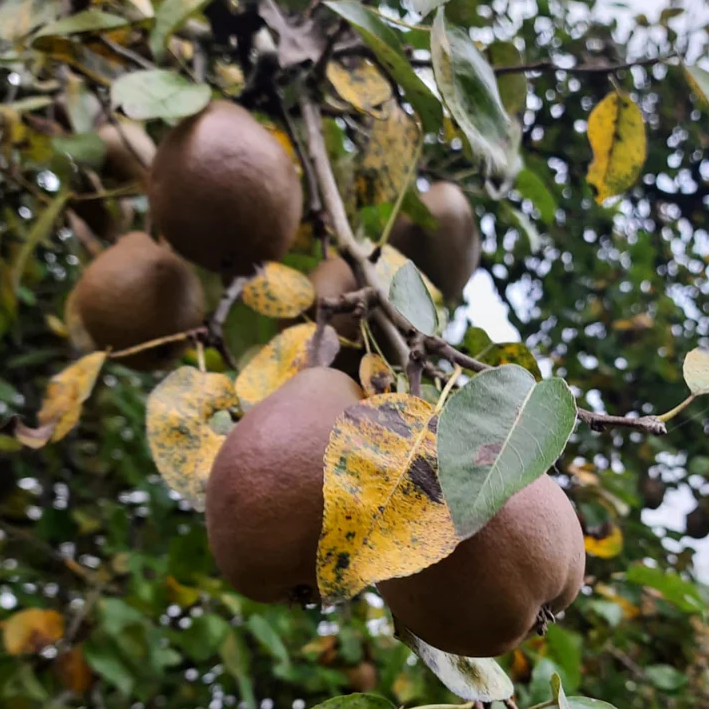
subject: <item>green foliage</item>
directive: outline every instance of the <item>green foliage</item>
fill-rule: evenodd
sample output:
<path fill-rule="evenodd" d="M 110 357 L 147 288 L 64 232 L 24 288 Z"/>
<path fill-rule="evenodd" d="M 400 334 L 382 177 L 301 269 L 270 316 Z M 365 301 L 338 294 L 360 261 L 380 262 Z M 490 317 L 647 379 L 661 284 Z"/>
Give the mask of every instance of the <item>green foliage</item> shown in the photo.
<path fill-rule="evenodd" d="M 234 594 L 214 569 L 202 517 L 161 481 L 145 440 L 145 400 L 159 380 L 109 361 L 77 427 L 63 440 L 37 451 L 21 448 L 11 435 L 14 416 L 32 424 L 48 381 L 76 356 L 65 312 L 67 297 L 98 240 L 74 227 L 68 211 L 99 202 L 115 215 L 123 198 L 136 210 L 130 228 L 146 227 L 146 198 L 135 185 L 117 185 L 103 170 L 104 148 L 96 139 L 90 104 L 96 98 L 142 121 L 156 140 L 174 120 L 197 112 L 212 98 L 219 61 L 235 68 L 236 59 L 212 38 L 180 33 L 186 19 L 201 9 L 211 18 L 219 2 L 107 3 L 65 18 L 62 3 L 8 0 L 0 8 L 0 409 L 0 621 L 25 608 L 55 608 L 66 620 L 66 637 L 58 649 L 77 648 L 84 662 L 62 672 L 53 650 L 13 656 L 0 646 L 0 704 L 9 708 L 166 706 L 183 709 L 240 703 L 251 709 L 270 698 L 276 708 L 294 706 L 352 709 L 454 703 L 459 700 L 391 632 L 391 623 L 374 592 L 334 609 L 263 607 Z M 564 378 L 587 409 L 602 406 L 609 414 L 662 414 L 687 396 L 681 373 L 684 354 L 707 342 L 709 306 L 706 201 L 707 71 L 664 63 L 613 72 L 614 82 L 642 108 L 649 151 L 639 181 L 613 205 L 597 206 L 585 177 L 592 156 L 585 130 L 590 112 L 611 89 L 607 72 L 548 71 L 494 76 L 484 57 L 497 66 L 557 62 L 599 65 L 625 62 L 628 47 L 615 41 L 619 22 L 589 23 L 575 7 L 538 0 L 529 17 L 500 3 L 414 1 L 427 29 L 410 30 L 353 1 L 324 3 L 354 27 L 430 132 L 442 124 L 441 104 L 411 65 L 409 48 L 434 50 L 434 65 L 444 101 L 458 125 L 425 142 L 420 177 L 456 179 L 473 196 L 484 238 L 483 263 L 521 336 L 521 343 L 494 343 L 477 326 L 480 303 L 458 310 L 451 329 L 465 335 L 461 349 L 491 365 L 518 363 L 540 380 L 542 372 Z M 612 524 L 623 531 L 623 548 L 611 558 L 588 557 L 588 587 L 557 626 L 500 660 L 514 682 L 517 703 L 571 709 L 700 709 L 708 705 L 706 590 L 693 563 L 696 544 L 686 539 L 677 500 L 706 496 L 706 408 L 697 401 L 676 415 L 667 437 L 646 436 L 622 427 L 600 435 L 579 425 L 551 473 L 560 474 L 588 534 L 601 538 Z M 684 11 L 667 7 L 656 21 L 629 17 L 630 42 L 650 58 L 684 50 L 689 40 L 672 20 Z M 225 342 L 242 365 L 278 332 L 278 323 L 237 304 L 225 324 Z M 328 145 L 345 175 L 363 133 L 348 120 L 329 124 Z M 389 203 L 353 210 L 355 223 L 376 239 L 392 211 Z M 513 192 L 490 198 L 481 171 L 471 168 L 471 154 L 514 182 Z M 650 472 L 669 488 L 660 511 L 645 510 L 637 484 Z M 319 258 L 316 246 L 286 257 L 290 265 L 307 272 Z M 360 694 L 353 669 L 375 667 L 374 694 Z M 521 113 L 521 155 L 525 168 L 516 173 L 516 135 L 506 113 Z M 692 32 L 692 56 L 704 56 L 709 45 L 705 28 Z M 408 193 L 402 209 L 421 223 L 430 218 Z M 382 14 L 417 21 L 394 0 Z M 487 47 L 478 50 L 469 38 L 470 26 Z M 557 673 L 568 696 L 549 687 Z M 295 0 L 281 4 L 301 12 L 309 4 Z M 303 29 L 293 42 L 311 42 Z"/>

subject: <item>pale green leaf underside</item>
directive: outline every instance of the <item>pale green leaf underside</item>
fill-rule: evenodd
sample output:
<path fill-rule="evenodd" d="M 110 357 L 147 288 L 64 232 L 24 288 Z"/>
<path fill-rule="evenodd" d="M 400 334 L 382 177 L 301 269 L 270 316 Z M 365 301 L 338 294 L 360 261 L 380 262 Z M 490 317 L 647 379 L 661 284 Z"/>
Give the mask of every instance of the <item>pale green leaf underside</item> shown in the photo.
<path fill-rule="evenodd" d="M 419 272 L 410 259 L 395 274 L 391 284 L 389 296 L 392 303 L 416 329 L 427 335 L 434 335 L 438 326 L 438 321 L 436 309 L 430 294 Z"/>

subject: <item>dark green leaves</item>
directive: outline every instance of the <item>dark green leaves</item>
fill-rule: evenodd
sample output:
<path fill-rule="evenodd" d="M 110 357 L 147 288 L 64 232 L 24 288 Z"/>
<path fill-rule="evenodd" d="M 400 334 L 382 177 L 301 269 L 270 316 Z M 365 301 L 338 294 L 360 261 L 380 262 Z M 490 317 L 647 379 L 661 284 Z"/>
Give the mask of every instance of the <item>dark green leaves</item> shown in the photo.
<path fill-rule="evenodd" d="M 391 283 L 389 296 L 392 303 L 413 326 L 426 335 L 434 335 L 438 325 L 437 313 L 431 296 L 414 264 L 410 260 L 397 271 Z"/>
<path fill-rule="evenodd" d="M 576 414 L 575 400 L 567 384 L 558 378 L 536 383 L 532 375 L 518 365 L 507 365 L 480 373 L 451 398 L 440 417 L 438 432 L 439 480 L 457 532 L 463 540 L 476 532 L 502 507 L 509 497 L 545 473 L 563 451 L 575 424 Z"/>
<path fill-rule="evenodd" d="M 196 114 L 207 105 L 211 97 L 210 87 L 206 84 L 196 84 L 173 71 L 157 69 L 129 72 L 114 82 L 111 89 L 112 108 L 122 107 L 127 116 L 136 120 L 144 120 L 162 118 L 167 120 L 185 117 Z"/>
<path fill-rule="evenodd" d="M 515 187 L 522 197 L 530 200 L 539 211 L 541 219 L 547 224 L 553 223 L 557 206 L 556 200 L 550 191 L 538 175 L 527 167 L 519 172 L 516 178 Z"/>
<path fill-rule="evenodd" d="M 502 104 L 493 70 L 477 49 L 467 31 L 447 24 L 443 9 L 439 8 L 432 28 L 431 51 L 435 78 L 446 105 L 458 125 L 468 140 L 474 156 L 482 163 L 486 176 L 496 176 L 507 179 L 513 176 L 520 167 L 517 152 L 517 140 L 513 136 L 512 124 Z"/>
<path fill-rule="evenodd" d="M 416 74 L 405 55 L 398 33 L 386 24 L 374 13 L 355 0 L 337 0 L 323 3 L 328 7 L 349 22 L 359 33 L 364 41 L 372 50 L 391 76 L 404 90 L 407 98 L 420 118 L 425 132 L 435 132 L 440 128 L 442 121 L 442 110 L 439 101 Z"/>
<path fill-rule="evenodd" d="M 497 366 L 505 364 L 517 364 L 528 370 L 538 382 L 543 378 L 533 354 L 524 344 L 519 342 L 501 343 L 494 343 L 483 329 L 475 327 L 470 327 L 465 334 L 462 347 L 472 357 L 491 366 Z"/>

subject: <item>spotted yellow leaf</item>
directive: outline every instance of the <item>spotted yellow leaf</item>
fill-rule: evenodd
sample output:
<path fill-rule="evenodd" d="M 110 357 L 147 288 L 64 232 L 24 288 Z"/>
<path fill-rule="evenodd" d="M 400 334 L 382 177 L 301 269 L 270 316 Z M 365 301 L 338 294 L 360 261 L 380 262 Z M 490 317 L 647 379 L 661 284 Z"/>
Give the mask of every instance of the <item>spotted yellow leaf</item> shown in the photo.
<path fill-rule="evenodd" d="M 596 190 L 596 201 L 600 204 L 607 198 L 618 195 L 632 186 L 637 179 L 646 158 L 646 137 L 642 114 L 638 106 L 625 93 L 611 92 L 593 109 L 588 122 L 588 135 L 594 155 L 594 159 L 588 170 L 587 180 Z"/>
<path fill-rule="evenodd" d="M 685 358 L 683 365 L 683 372 L 684 378 L 693 395 L 704 394 L 709 392 L 709 350 L 707 349 L 698 347 L 688 353 Z"/>
<path fill-rule="evenodd" d="M 395 99 L 391 99 L 384 107 L 387 112 L 387 119 L 373 121 L 370 137 L 361 163 L 357 183 L 359 204 L 368 205 L 394 202 L 408 181 L 410 168 L 418 150 L 420 139 L 420 128 L 414 119 L 398 106 Z"/>
<path fill-rule="evenodd" d="M 584 541 L 586 552 L 591 556 L 605 559 L 614 557 L 621 553 L 623 546 L 623 537 L 622 532 L 618 526 L 613 525 L 608 535 L 602 538 L 598 538 L 588 535 L 584 536 Z"/>
<path fill-rule="evenodd" d="M 176 491 L 200 511 L 204 509 L 205 484 L 211 470 L 212 463 L 226 436 L 215 432 L 210 424 L 210 419 L 218 412 L 236 406 L 238 402 L 232 381 L 224 374 L 200 372 L 197 368 L 184 366 L 174 371 L 157 386 L 148 397 L 146 416 L 147 437 L 153 459 L 159 472 L 169 487 Z"/>
<path fill-rule="evenodd" d="M 242 294 L 243 302 L 253 310 L 268 317 L 277 318 L 289 318 L 298 316 L 313 304 L 315 297 L 315 292 L 311 281 L 303 274 L 296 270 L 282 264 L 274 262 L 267 262 L 258 274 L 245 285 Z"/>
<path fill-rule="evenodd" d="M 339 349 L 339 341 L 333 327 L 325 326 L 321 343 L 315 341 L 316 325 L 312 323 L 306 323 L 287 328 L 276 336 L 252 358 L 240 373 L 236 380 L 236 390 L 242 410 L 247 410 L 274 392 L 288 380 L 311 363 L 326 367 L 333 361 Z"/>
<path fill-rule="evenodd" d="M 391 392 L 395 382 L 394 376 L 390 368 L 384 359 L 379 354 L 368 353 L 361 358 L 359 370 L 359 378 L 367 398 L 377 395 Z"/>
<path fill-rule="evenodd" d="M 50 441 L 55 442 L 65 437 L 79 421 L 83 404 L 91 394 L 98 376 L 107 356 L 107 352 L 96 352 L 85 356 L 56 375 L 49 382 L 42 406 L 38 414 L 39 427 L 34 429 L 19 424 L 15 429 L 15 435 L 25 446 L 38 449 Z"/>
<path fill-rule="evenodd" d="M 33 654 L 37 653 L 61 639 L 64 634 L 64 617 L 56 611 L 39 608 L 30 608 L 15 613 L 6 620 L 3 625 L 3 639 L 6 651 L 11 655 Z"/>
<path fill-rule="evenodd" d="M 383 394 L 368 399 L 347 409 L 336 421 L 324 458 L 324 516 L 317 561 L 318 585 L 323 599 L 328 602 L 348 599 L 370 584 L 394 577 L 410 575 L 442 559 L 453 551 L 458 541 L 449 512 L 442 495 L 437 476 L 436 437 L 437 419 L 434 408 L 427 402 L 407 394 Z"/>
<path fill-rule="evenodd" d="M 359 64 L 350 68 L 344 66 L 338 61 L 329 62 L 326 70 L 327 78 L 338 93 L 340 97 L 360 111 L 366 113 L 381 117 L 382 112 L 380 107 L 392 97 L 391 83 L 384 77 L 376 66 L 367 60 L 362 60 Z"/>

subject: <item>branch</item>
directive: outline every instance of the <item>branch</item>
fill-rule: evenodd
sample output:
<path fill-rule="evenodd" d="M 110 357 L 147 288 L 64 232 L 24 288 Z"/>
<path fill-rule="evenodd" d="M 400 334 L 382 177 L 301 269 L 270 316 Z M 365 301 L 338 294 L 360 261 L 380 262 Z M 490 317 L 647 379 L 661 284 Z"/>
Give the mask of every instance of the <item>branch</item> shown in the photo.
<path fill-rule="evenodd" d="M 208 325 L 208 342 L 217 349 L 230 369 L 238 370 L 238 366 L 232 354 L 225 344 L 223 336 L 223 331 L 224 325 L 232 307 L 239 298 L 249 278 L 243 277 L 235 277 L 229 286 L 223 293 L 220 301 Z"/>
<path fill-rule="evenodd" d="M 412 359 L 418 359 L 422 350 L 428 355 L 437 356 L 463 368 L 477 373 L 493 368 L 489 365 L 459 351 L 440 337 L 423 335 L 375 288 L 370 287 L 346 294 L 338 298 L 322 299 L 321 303 L 332 313 L 341 312 L 352 313 L 364 303 L 371 308 L 378 304 L 382 309 L 392 325 L 399 329 L 411 343 L 411 352 L 405 364 L 408 373 Z M 667 433 L 665 424 L 660 417 L 653 416 L 635 417 L 624 417 L 596 413 L 579 407 L 577 411 L 578 419 L 595 431 L 603 431 L 609 428 L 620 427 L 628 428 L 655 435 L 663 435 Z M 422 364 L 422 369 L 428 365 Z"/>
<path fill-rule="evenodd" d="M 409 350 L 396 325 L 392 322 L 390 309 L 398 313 L 387 301 L 374 266 L 369 260 L 363 248 L 356 240 L 349 223 L 344 204 L 338 189 L 327 152 L 322 129 L 321 116 L 318 107 L 312 103 L 304 91 L 299 100 L 303 120 L 305 125 L 309 156 L 317 179 L 321 197 L 333 228 L 335 240 L 340 251 L 345 253 L 356 265 L 366 284 L 375 290 L 380 304 L 385 312 L 377 311 L 373 315 L 396 351 L 399 362 L 404 367 L 408 361 Z"/>

